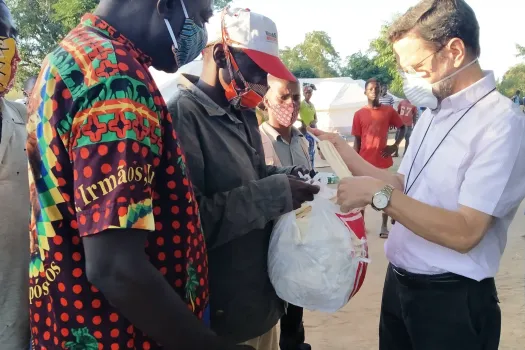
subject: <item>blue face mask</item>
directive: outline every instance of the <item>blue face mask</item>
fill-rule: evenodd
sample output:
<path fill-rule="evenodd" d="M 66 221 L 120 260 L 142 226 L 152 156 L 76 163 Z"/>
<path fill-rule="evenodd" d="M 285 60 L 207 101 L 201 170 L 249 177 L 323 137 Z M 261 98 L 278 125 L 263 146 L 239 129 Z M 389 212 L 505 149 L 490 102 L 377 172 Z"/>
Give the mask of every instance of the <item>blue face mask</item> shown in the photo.
<path fill-rule="evenodd" d="M 198 25 L 191 19 L 189 17 L 183 0 L 180 0 L 185 16 L 185 21 L 178 40 L 176 39 L 171 25 L 167 19 L 164 19 L 173 42 L 173 51 L 176 59 L 177 65 L 179 68 L 184 65 L 191 62 L 198 57 L 207 44 L 207 32 L 205 28 Z"/>

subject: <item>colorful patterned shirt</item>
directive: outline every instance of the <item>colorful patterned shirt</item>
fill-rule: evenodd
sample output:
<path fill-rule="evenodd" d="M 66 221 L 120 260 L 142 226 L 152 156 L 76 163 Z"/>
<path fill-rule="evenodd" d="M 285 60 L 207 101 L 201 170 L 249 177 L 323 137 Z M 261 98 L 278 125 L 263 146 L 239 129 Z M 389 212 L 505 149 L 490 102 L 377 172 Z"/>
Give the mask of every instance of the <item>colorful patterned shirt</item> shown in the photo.
<path fill-rule="evenodd" d="M 113 27 L 93 15 L 86 15 L 79 26 L 73 30 L 45 60 L 29 106 L 28 139 L 27 149 L 29 158 L 32 216 L 30 224 L 30 312 L 33 349 L 162 349 L 159 345 L 125 319 L 86 278 L 83 238 L 110 229 L 136 229 L 150 231 L 145 250 L 151 262 L 163 275 L 198 317 L 202 317 L 208 300 L 207 259 L 198 211 L 191 184 L 186 173 L 185 160 L 164 101 L 148 70 L 151 61 Z"/>

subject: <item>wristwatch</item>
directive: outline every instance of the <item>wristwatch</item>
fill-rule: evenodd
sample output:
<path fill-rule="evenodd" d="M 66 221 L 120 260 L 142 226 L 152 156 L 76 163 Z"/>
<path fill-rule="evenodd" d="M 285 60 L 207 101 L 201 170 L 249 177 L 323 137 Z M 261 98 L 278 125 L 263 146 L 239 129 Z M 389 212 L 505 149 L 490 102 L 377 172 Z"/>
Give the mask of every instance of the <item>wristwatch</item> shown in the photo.
<path fill-rule="evenodd" d="M 394 190 L 394 187 L 390 185 L 386 185 L 383 189 L 378 192 L 373 196 L 371 205 L 374 210 L 378 211 L 382 211 L 387 208 L 390 202 L 392 194 Z"/>

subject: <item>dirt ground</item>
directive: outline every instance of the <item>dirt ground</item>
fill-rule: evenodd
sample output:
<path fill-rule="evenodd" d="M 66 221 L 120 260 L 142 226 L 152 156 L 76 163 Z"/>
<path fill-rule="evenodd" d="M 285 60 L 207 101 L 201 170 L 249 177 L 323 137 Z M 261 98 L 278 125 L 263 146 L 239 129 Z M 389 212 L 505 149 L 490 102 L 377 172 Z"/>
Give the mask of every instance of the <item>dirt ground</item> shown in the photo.
<path fill-rule="evenodd" d="M 369 266 L 365 282 L 361 290 L 344 309 L 334 314 L 327 314 L 312 312 L 305 312 L 305 324 L 307 340 L 312 346 L 314 350 L 371 350 L 378 349 L 378 330 L 380 303 L 387 262 L 383 249 L 384 241 L 378 237 L 381 220 L 381 214 L 368 209 L 366 219 L 369 243 L 369 251 L 372 261 Z M 525 218 L 524 214 L 525 208 L 524 201 L 509 230 L 507 247 L 503 257 L 501 266 L 497 279 L 497 283 L 502 312 L 502 330 L 500 346 L 500 350 L 525 350 Z"/>

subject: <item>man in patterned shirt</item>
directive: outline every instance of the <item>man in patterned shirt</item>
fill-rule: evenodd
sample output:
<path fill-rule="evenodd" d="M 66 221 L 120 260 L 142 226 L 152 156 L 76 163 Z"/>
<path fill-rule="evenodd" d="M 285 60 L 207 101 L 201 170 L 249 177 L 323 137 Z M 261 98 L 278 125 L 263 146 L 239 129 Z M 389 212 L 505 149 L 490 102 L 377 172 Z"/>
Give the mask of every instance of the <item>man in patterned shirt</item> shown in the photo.
<path fill-rule="evenodd" d="M 203 23 L 212 15 L 211 0 L 165 0 L 157 1 L 102 0 L 94 15 L 86 14 L 80 23 L 45 60 L 29 106 L 28 145 L 32 214 L 30 226 L 31 251 L 29 300 L 33 349 L 232 349 L 243 348 L 228 344 L 210 331 L 199 319 L 205 315 L 208 299 L 207 258 L 197 204 L 185 166 L 185 160 L 164 101 L 148 70 L 149 65 L 171 73 L 196 57 L 207 42 Z"/>

